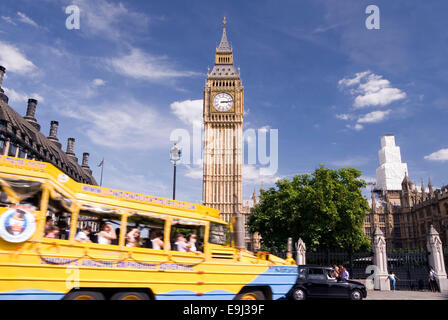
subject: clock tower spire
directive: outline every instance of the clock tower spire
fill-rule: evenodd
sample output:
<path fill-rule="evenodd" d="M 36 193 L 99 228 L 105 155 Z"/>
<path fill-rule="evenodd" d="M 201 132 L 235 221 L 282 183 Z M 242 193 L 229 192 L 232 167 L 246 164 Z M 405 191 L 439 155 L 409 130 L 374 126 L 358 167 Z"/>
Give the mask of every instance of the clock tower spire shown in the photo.
<path fill-rule="evenodd" d="M 242 132 L 244 113 L 244 90 L 239 73 L 234 66 L 232 49 L 227 38 L 227 22 L 224 16 L 222 37 L 215 53 L 215 63 L 213 68 L 207 75 L 206 84 L 204 88 L 203 110 L 204 132 L 203 183 L 203 204 L 220 210 L 222 218 L 229 222 L 242 207 Z"/>

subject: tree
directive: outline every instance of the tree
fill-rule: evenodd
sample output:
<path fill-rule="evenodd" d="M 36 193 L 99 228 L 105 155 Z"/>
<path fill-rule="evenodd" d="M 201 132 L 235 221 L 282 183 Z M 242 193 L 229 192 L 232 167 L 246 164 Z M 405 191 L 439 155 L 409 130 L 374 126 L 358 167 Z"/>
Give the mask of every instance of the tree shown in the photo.
<path fill-rule="evenodd" d="M 293 176 L 293 180 L 283 179 L 276 181 L 276 188 L 273 187 L 265 191 L 261 189 L 260 200 L 249 219 L 249 228 L 251 232 L 260 232 L 264 248 L 273 252 L 286 250 L 287 237 L 292 237 L 295 242 L 300 236 L 310 250 L 328 248 L 351 250 L 366 250 L 370 248 L 370 241 L 363 231 L 363 223 L 366 213 L 369 209 L 369 204 L 362 194 L 362 189 L 368 184 L 360 178 L 362 172 L 353 168 L 329 169 L 322 165 L 312 173 Z"/>

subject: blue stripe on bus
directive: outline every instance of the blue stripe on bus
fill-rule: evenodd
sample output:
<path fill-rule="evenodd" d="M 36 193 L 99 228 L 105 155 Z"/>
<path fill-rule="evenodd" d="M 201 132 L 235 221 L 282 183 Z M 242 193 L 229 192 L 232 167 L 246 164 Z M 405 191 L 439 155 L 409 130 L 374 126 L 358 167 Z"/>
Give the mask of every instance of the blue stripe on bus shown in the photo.
<path fill-rule="evenodd" d="M 269 286 L 272 291 L 272 299 L 275 300 L 282 298 L 289 292 L 296 282 L 298 273 L 298 266 L 270 266 L 267 270 L 258 276 L 252 281 L 247 286 Z"/>
<path fill-rule="evenodd" d="M 297 266 L 270 266 L 266 271 L 256 277 L 254 280 L 247 284 L 247 286 L 268 286 L 271 288 L 274 300 L 284 297 L 296 282 L 297 276 Z M 157 300 L 230 300 L 234 298 L 236 294 L 223 290 L 212 290 L 199 295 L 195 292 L 187 290 L 176 290 L 155 295 Z M 65 294 L 61 293 L 38 289 L 22 289 L 13 291 L 0 293 L 0 300 L 59 300 L 63 298 Z"/>
<path fill-rule="evenodd" d="M 214 290 L 206 292 L 201 295 L 199 295 L 195 292 L 187 290 L 175 290 L 169 292 L 158 294 L 156 296 L 156 300 L 232 300 L 235 296 L 235 294 L 228 291 L 222 290 Z"/>
<path fill-rule="evenodd" d="M 61 300 L 65 294 L 63 293 L 56 292 L 38 289 L 21 289 L 16 291 L 4 292 L 0 293 L 0 300 Z"/>

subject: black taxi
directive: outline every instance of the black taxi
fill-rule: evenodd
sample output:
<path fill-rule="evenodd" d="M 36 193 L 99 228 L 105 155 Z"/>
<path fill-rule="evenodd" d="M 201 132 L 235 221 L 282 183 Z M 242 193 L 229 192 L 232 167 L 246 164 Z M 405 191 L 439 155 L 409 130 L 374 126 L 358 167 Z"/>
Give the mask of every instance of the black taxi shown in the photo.
<path fill-rule="evenodd" d="M 342 299 L 361 300 L 367 297 L 367 291 L 365 286 L 360 282 L 342 279 L 337 279 L 332 276 L 333 272 L 333 269 L 329 267 L 325 267 L 305 265 L 298 265 L 298 277 L 296 283 L 287 295 L 288 298 L 294 300 L 304 300 L 308 298 L 333 298 Z"/>

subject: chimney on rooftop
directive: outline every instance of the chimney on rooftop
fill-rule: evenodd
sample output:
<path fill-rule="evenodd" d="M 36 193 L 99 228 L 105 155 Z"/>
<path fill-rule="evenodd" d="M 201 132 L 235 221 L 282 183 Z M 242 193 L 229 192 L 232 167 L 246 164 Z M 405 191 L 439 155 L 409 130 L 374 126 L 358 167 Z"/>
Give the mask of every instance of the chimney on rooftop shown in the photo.
<path fill-rule="evenodd" d="M 67 143 L 67 148 L 66 152 L 67 156 L 71 157 L 77 161 L 77 159 L 74 152 L 74 148 L 75 138 L 68 138 Z"/>
<path fill-rule="evenodd" d="M 88 161 L 89 157 L 89 153 L 85 153 L 87 152 L 83 153 L 82 166 L 82 167 L 86 167 L 89 168 Z"/>
<path fill-rule="evenodd" d="M 38 102 L 36 99 L 34 99 L 30 98 L 29 100 L 28 98 L 28 102 L 26 114 L 24 117 L 24 119 L 25 119 L 38 130 L 40 130 L 40 126 L 35 118 L 36 107 Z"/>
<path fill-rule="evenodd" d="M 5 101 L 3 102 L 8 103 L 9 99 L 4 93 L 4 91 L 2 87 L 2 83 L 4 76 L 4 75 L 6 71 L 5 67 L 1 66 L 0 67 L 0 100 Z"/>
<path fill-rule="evenodd" d="M 50 124 L 50 129 L 49 136 L 46 138 L 51 141 L 61 149 L 62 146 L 57 137 L 57 132 L 59 123 L 58 122 L 53 120 Z"/>

